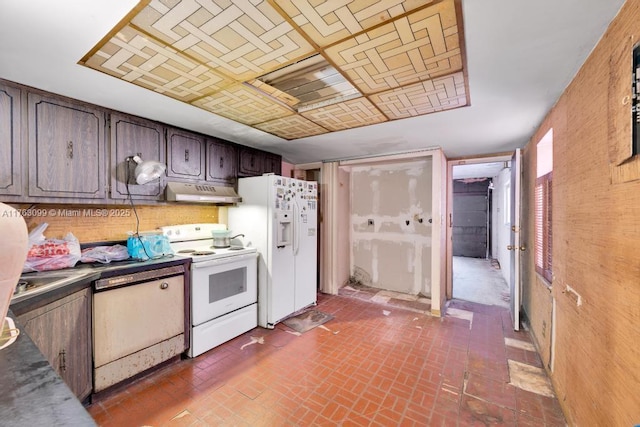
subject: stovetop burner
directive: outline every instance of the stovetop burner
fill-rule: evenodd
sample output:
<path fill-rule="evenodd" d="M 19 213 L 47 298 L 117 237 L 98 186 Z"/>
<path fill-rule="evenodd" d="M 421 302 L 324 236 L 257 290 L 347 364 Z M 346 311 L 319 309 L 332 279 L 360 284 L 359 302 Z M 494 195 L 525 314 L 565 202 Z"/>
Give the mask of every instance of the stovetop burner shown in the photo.
<path fill-rule="evenodd" d="M 212 237 L 212 231 L 223 229 L 220 224 L 184 224 L 186 225 L 170 226 L 161 227 L 164 235 L 168 237 L 172 249 L 177 256 L 190 257 L 193 263 L 201 263 L 213 260 L 226 259 L 231 263 L 237 257 L 256 253 L 257 249 L 253 247 L 236 244 L 223 248 L 213 246 L 214 240 Z"/>
<path fill-rule="evenodd" d="M 191 255 L 198 256 L 208 255 L 212 255 L 216 253 L 212 251 L 200 250 L 202 251 L 195 251 L 191 252 Z"/>

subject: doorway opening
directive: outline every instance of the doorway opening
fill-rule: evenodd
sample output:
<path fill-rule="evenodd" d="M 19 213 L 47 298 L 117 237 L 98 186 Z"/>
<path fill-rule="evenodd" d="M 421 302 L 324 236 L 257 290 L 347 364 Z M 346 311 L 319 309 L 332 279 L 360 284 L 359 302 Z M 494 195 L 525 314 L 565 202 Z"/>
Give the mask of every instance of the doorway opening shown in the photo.
<path fill-rule="evenodd" d="M 451 287 L 448 297 L 478 303 L 508 308 L 510 300 L 509 280 L 511 276 L 508 247 L 510 236 L 510 170 L 511 166 L 508 160 L 474 163 L 467 161 L 452 166 L 450 198 L 451 228 Z"/>

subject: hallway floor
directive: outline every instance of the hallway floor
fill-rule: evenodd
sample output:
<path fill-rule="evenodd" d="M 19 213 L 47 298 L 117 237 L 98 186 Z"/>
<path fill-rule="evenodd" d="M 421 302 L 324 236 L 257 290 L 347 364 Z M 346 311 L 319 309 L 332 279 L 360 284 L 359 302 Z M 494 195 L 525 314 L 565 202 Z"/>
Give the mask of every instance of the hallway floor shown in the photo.
<path fill-rule="evenodd" d="M 454 256 L 452 265 L 453 271 L 453 297 L 459 299 L 482 304 L 491 305 L 508 308 L 510 303 L 510 292 L 508 283 L 504 279 L 501 269 L 496 260 L 477 258 Z"/>
<path fill-rule="evenodd" d="M 513 332 L 508 309 L 452 300 L 445 318 L 438 318 L 386 302 L 370 301 L 345 295 L 319 295 L 318 310 L 334 315 L 333 320 L 300 335 L 281 323 L 273 330 L 257 328 L 196 358 L 183 360 L 163 368 L 103 397 L 87 408 L 95 420 L 101 426 L 437 426 L 497 425 L 518 426 L 564 426 L 565 421 L 557 400 L 546 386 L 548 382 L 526 331 Z M 526 378 L 534 371 L 543 372 L 536 385 Z"/>

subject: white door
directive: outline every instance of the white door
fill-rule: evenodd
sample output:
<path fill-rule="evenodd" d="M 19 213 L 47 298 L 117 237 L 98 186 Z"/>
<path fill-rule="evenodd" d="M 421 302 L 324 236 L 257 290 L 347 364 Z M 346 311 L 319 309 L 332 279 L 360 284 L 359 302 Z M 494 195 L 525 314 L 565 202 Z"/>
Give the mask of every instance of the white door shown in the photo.
<path fill-rule="evenodd" d="M 294 233 L 293 249 L 295 261 L 295 311 L 299 310 L 316 302 L 317 298 L 317 235 L 318 231 L 317 222 L 317 186 L 316 182 L 297 181 L 298 187 L 296 194 L 296 202 L 294 210 L 296 225 Z"/>
<path fill-rule="evenodd" d="M 271 218 L 270 240 L 268 252 L 268 273 L 266 290 L 267 296 L 266 306 L 267 312 L 266 325 L 260 325 L 270 328 L 284 318 L 294 312 L 295 296 L 295 284 L 294 275 L 295 271 L 293 242 L 295 234 L 294 225 L 294 204 L 295 196 L 292 179 L 288 178 L 281 178 L 278 185 L 279 176 L 266 176 L 269 180 L 269 187 L 265 190 L 273 193 L 270 199 L 268 211 Z M 262 304 L 258 311 L 265 309 L 264 300 L 260 300 L 258 305 Z"/>
<path fill-rule="evenodd" d="M 511 162 L 511 204 L 510 209 L 511 236 L 509 248 L 511 252 L 510 261 L 511 272 L 510 281 L 511 312 L 514 328 L 514 330 L 519 330 L 519 312 L 521 303 L 520 286 L 520 261 L 521 249 L 525 248 L 521 246 L 520 237 L 521 226 L 520 209 L 521 181 L 521 153 L 520 149 L 516 149 Z"/>

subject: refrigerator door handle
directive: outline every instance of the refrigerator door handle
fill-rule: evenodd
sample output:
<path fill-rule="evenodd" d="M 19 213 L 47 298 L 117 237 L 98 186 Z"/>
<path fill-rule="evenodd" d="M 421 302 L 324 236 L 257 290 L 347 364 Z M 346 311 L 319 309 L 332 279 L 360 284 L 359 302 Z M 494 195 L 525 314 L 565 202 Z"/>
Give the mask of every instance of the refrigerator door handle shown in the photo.
<path fill-rule="evenodd" d="M 298 205 L 297 200 L 294 199 L 293 208 L 293 252 L 294 256 L 298 254 L 299 248 L 299 220 L 300 222 L 299 215 L 299 209 Z"/>

